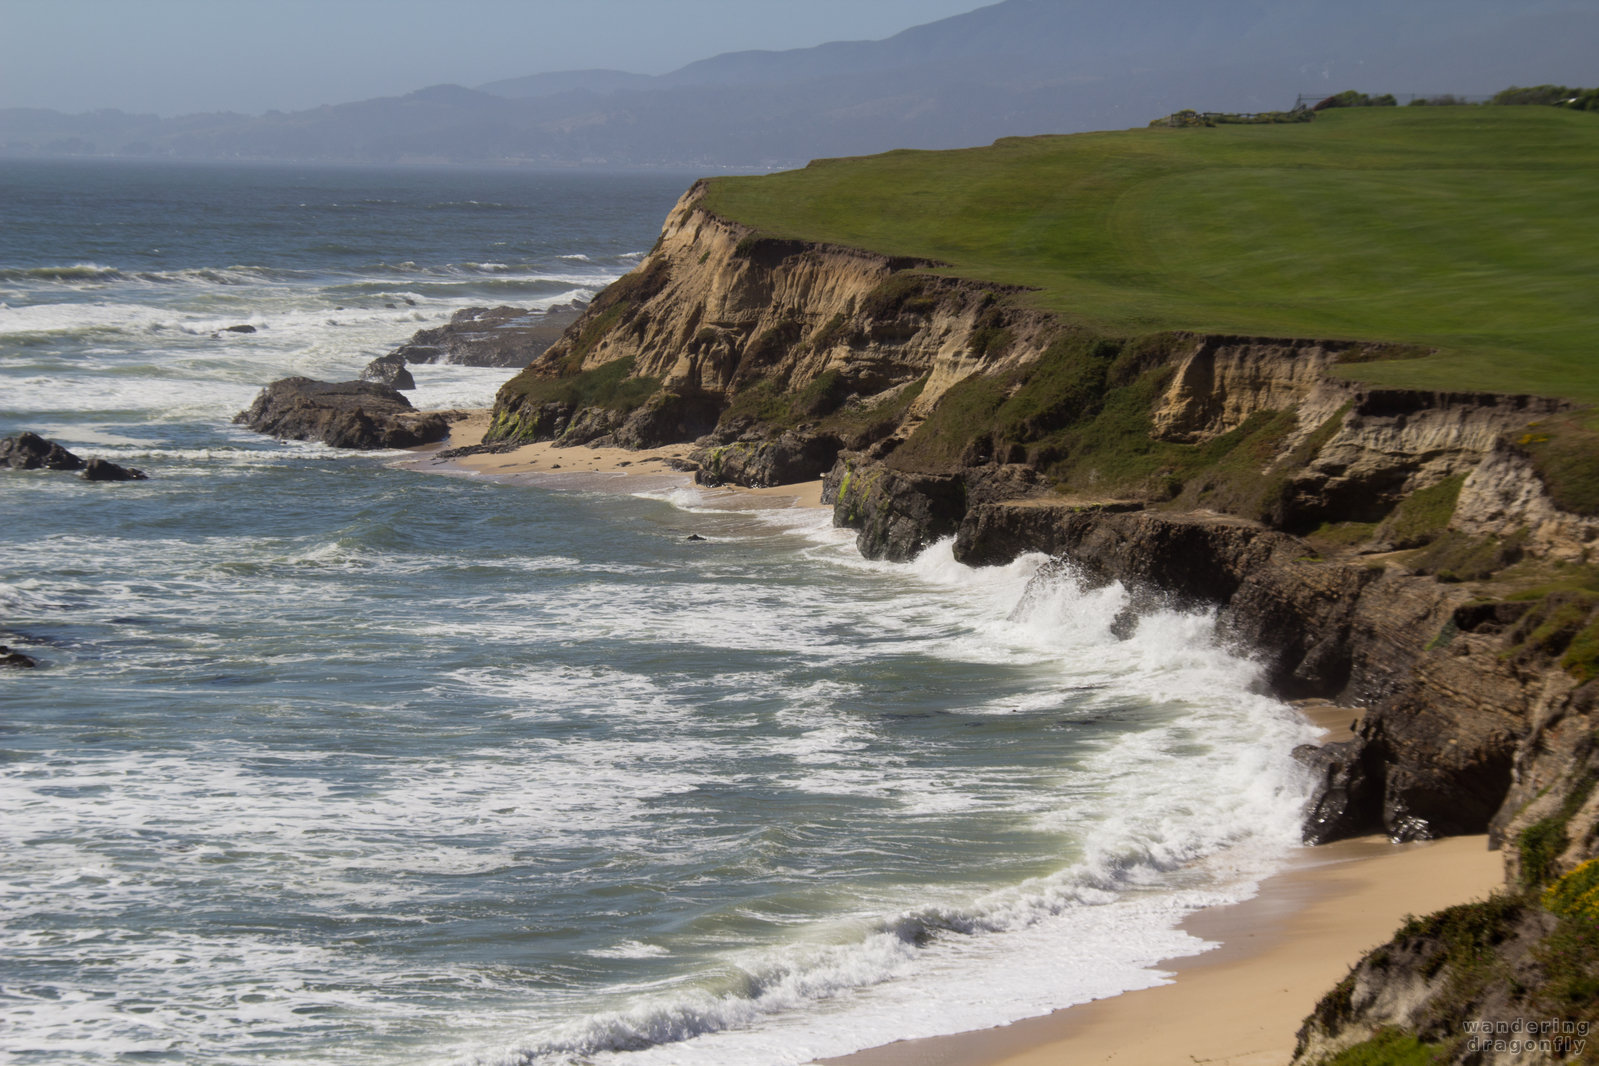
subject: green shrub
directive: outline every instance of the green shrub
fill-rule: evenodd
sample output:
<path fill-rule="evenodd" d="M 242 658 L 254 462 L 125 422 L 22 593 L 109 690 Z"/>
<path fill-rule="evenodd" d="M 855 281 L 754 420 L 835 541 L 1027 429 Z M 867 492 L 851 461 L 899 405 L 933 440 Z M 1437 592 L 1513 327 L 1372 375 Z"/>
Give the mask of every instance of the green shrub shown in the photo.
<path fill-rule="evenodd" d="M 1522 87 L 1512 86 L 1492 96 L 1491 103 L 1497 106 L 1535 105 L 1560 105 L 1583 91 L 1562 86 L 1546 84 L 1532 87 Z"/>
<path fill-rule="evenodd" d="M 523 397 L 532 404 L 559 403 L 577 407 L 597 407 L 620 411 L 631 411 L 640 406 L 661 387 L 656 377 L 632 377 L 633 358 L 626 357 L 574 375 L 559 377 L 544 377 L 531 375 L 526 372 L 509 382 L 505 388 Z"/>
<path fill-rule="evenodd" d="M 1565 830 L 1566 819 L 1555 816 L 1535 822 L 1520 834 L 1517 843 L 1521 867 L 1521 880 L 1524 887 L 1533 888 L 1545 883 L 1554 875 L 1556 860 L 1570 843 Z"/>
<path fill-rule="evenodd" d="M 1391 516 L 1381 524 L 1377 536 L 1390 542 L 1398 549 L 1407 549 L 1425 546 L 1438 538 L 1445 530 L 1452 517 L 1465 476 L 1457 475 L 1415 492 L 1400 502 Z"/>
<path fill-rule="evenodd" d="M 1521 560 L 1527 534 L 1524 529 L 1505 537 L 1473 537 L 1458 531 L 1447 530 L 1409 559 L 1409 564 L 1419 572 L 1436 576 L 1441 580 L 1453 582 L 1483 580 Z"/>
<path fill-rule="evenodd" d="M 1572 99 L 1561 105 L 1572 110 L 1592 112 L 1599 112 L 1599 88 L 1581 91 Z"/>
<path fill-rule="evenodd" d="M 1372 522 L 1334 522 L 1323 524 L 1308 534 L 1307 538 L 1314 544 L 1332 547 L 1349 547 L 1361 544 L 1371 540 L 1379 524 Z"/>
<path fill-rule="evenodd" d="M 928 279 L 921 275 L 901 271 L 889 275 L 862 299 L 858 314 L 869 320 L 894 318 L 903 313 L 925 315 L 938 307 L 939 299 L 927 291 Z"/>
<path fill-rule="evenodd" d="M 1479 958 L 1510 935 L 1511 928 L 1519 918 L 1524 908 L 1522 901 L 1514 896 L 1496 895 L 1486 900 L 1454 906 L 1422 917 L 1408 916 L 1397 935 L 1401 938 L 1425 937 L 1438 939 L 1445 948 L 1443 965 L 1468 962 Z"/>
<path fill-rule="evenodd" d="M 1380 1029 L 1371 1039 L 1346 1049 L 1328 1061 L 1325 1066 L 1432 1066 L 1446 1061 L 1443 1050 L 1435 1046 L 1421 1043 L 1416 1036 L 1394 1028 Z"/>
<path fill-rule="evenodd" d="M 1561 666 L 1580 682 L 1587 682 L 1599 677 L 1599 618 L 1590 622 L 1573 637 L 1561 659 Z"/>
<path fill-rule="evenodd" d="M 1553 814 L 1531 825 L 1519 835 L 1517 843 L 1521 864 L 1521 881 L 1526 888 L 1535 888 L 1548 882 L 1556 872 L 1555 862 L 1570 844 L 1566 829 L 1570 821 L 1586 802 L 1597 782 L 1591 772 L 1578 779 L 1563 800 L 1560 808 Z"/>
<path fill-rule="evenodd" d="M 979 325 L 973 330 L 968 343 L 968 350 L 975 357 L 982 358 L 992 353 L 1002 352 L 1009 347 L 1014 338 L 1013 331 L 995 322 Z"/>
<path fill-rule="evenodd" d="M 1383 94 L 1379 96 L 1373 96 L 1353 90 L 1348 90 L 1332 95 L 1315 105 L 1315 110 L 1323 110 L 1333 108 L 1366 107 L 1393 107 L 1398 103 L 1392 94 Z"/>
<path fill-rule="evenodd" d="M 1599 859 L 1593 859 L 1578 866 L 1573 870 L 1550 885 L 1541 898 L 1542 905 L 1549 911 L 1563 917 L 1599 921 Z"/>
<path fill-rule="evenodd" d="M 1533 423 L 1515 442 L 1518 448 L 1531 459 L 1540 478 L 1556 505 L 1565 511 L 1588 516 L 1599 515 L 1599 432 L 1584 423 L 1583 416 L 1592 416 L 1590 411 L 1577 415 Z"/>
<path fill-rule="evenodd" d="M 814 350 L 818 352 L 825 352 L 843 340 L 847 332 L 846 325 L 848 321 L 848 316 L 841 312 L 834 315 L 812 335 L 809 342 Z"/>

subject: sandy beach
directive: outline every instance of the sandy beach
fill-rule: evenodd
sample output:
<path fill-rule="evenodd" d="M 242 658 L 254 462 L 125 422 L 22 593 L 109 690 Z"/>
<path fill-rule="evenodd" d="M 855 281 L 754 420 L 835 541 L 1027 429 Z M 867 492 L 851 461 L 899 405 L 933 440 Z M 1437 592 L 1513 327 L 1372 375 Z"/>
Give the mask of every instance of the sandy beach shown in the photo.
<path fill-rule="evenodd" d="M 894 1044 L 829 1061 L 840 1066 L 1070 1066 L 1111 1063 L 1133 1066 L 1192 1066 L 1193 1062 L 1231 1066 L 1286 1066 L 1293 1053 L 1297 1029 L 1319 1000 L 1366 951 L 1389 939 L 1405 917 L 1485 897 L 1502 883 L 1502 858 L 1488 849 L 1485 835 L 1394 846 L 1377 836 L 1308 849 L 1290 869 L 1268 880 L 1257 897 L 1238 905 L 1199 912 L 1182 924 L 1189 932 L 1222 945 L 1204 954 L 1167 963 L 1174 982 L 1078 1006 L 994 1029 Z"/>
<path fill-rule="evenodd" d="M 434 458 L 439 451 L 479 443 L 489 424 L 489 411 L 473 411 L 467 419 L 454 423 L 447 441 L 411 450 L 414 455 L 401 465 L 439 473 L 486 477 L 506 482 L 577 490 L 648 491 L 674 485 L 692 483 L 692 474 L 676 467 L 694 448 L 689 444 L 673 444 L 650 449 L 632 450 L 618 447 L 560 446 L 548 441 L 525 444 L 507 452 L 483 453 L 444 460 Z M 811 507 L 821 506 L 821 480 L 757 489 L 729 486 L 705 491 Z"/>
<path fill-rule="evenodd" d="M 987 1030 L 896 1043 L 825 1061 L 836 1066 L 1071 1066 L 1100 1063 L 1139 1066 L 1192 1066 L 1193 1062 L 1231 1066 L 1284 1066 L 1293 1054 L 1297 1029 L 1319 1000 L 1366 951 L 1389 939 L 1405 917 L 1487 897 L 1503 883 L 1502 857 L 1488 848 L 1485 835 L 1401 846 L 1375 836 L 1302 850 L 1287 869 L 1267 880 L 1256 897 L 1241 904 L 1198 912 L 1182 923 L 1187 932 L 1220 945 L 1204 954 L 1167 961 L 1171 982 Z M 456 425 L 451 441 L 419 451 L 406 465 L 443 473 L 582 490 L 641 491 L 690 480 L 690 475 L 671 466 L 691 450 L 687 444 L 640 451 L 615 448 L 559 447 L 547 442 L 442 461 L 429 457 L 438 450 L 480 440 L 488 418 L 484 411 Z M 752 505 L 820 506 L 821 482 L 769 488 L 712 490 L 748 498 Z M 1323 701 L 1306 701 L 1298 709 L 1325 731 L 1324 742 L 1348 739 L 1360 712 Z"/>

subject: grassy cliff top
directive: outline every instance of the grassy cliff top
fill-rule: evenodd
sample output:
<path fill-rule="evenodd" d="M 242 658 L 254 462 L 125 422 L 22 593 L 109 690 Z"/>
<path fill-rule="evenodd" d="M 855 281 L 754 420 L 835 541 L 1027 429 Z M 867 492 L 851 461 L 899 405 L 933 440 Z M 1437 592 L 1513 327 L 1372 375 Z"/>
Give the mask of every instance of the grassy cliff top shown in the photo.
<path fill-rule="evenodd" d="M 712 181 L 707 208 L 767 233 L 936 259 L 960 276 L 1037 289 L 1029 300 L 1103 332 L 1131 334 L 1173 329 L 1280 336 L 1391 341 L 1437 348 L 1435 357 L 1345 367 L 1360 379 L 1411 387 L 1541 393 L 1599 402 L 1599 115 L 1538 106 L 1334 109 L 1305 124 L 1178 129 L 1164 128 L 1003 140 L 988 148 L 942 152 L 899 151 L 871 157 L 818 161 L 799 171 Z"/>

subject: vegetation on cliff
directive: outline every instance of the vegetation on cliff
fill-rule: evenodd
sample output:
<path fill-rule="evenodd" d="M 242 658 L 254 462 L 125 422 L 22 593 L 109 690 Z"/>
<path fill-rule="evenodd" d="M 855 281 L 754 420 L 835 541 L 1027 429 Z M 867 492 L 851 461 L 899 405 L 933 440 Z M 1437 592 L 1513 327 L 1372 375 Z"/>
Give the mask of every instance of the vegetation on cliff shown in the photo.
<path fill-rule="evenodd" d="M 992 147 L 952 152 L 896 152 L 866 158 L 818 161 L 800 171 L 712 181 L 704 204 L 710 211 L 776 237 L 823 241 L 938 261 L 949 275 L 1032 288 L 1027 301 L 1105 334 L 1124 337 L 1169 329 L 1279 337 L 1333 337 L 1419 344 L 1443 355 L 1346 367 L 1342 372 L 1391 385 L 1544 394 L 1599 401 L 1599 362 L 1590 358 L 1599 318 L 1591 281 L 1599 272 L 1599 187 L 1588 177 L 1599 168 L 1599 123 L 1590 115 L 1551 107 L 1337 109 L 1307 124 L 1146 130 L 1002 140 Z"/>
<path fill-rule="evenodd" d="M 790 174 L 700 182 L 677 206 L 641 268 L 602 294 L 564 338 L 500 391 L 491 436 L 633 445 L 697 439 L 701 479 L 761 485 L 827 475 L 824 496 L 870 557 L 908 558 L 939 537 L 954 536 L 957 559 L 998 564 L 1029 550 L 1069 556 L 1085 580 L 1122 581 L 1133 591 L 1127 627 L 1145 602 L 1212 604 L 1223 636 L 1255 650 L 1274 692 L 1364 706 L 1356 739 L 1302 753 L 1321 784 L 1306 830 L 1315 842 L 1380 830 L 1399 840 L 1488 830 L 1506 849 L 1513 898 L 1414 922 L 1325 1003 L 1306 1061 L 1423 1061 L 1454 1050 L 1462 1012 L 1561 1011 L 1595 979 L 1586 864 L 1599 856 L 1599 715 L 1599 424 L 1588 404 L 1599 402 L 1599 309 L 1589 290 L 1599 270 L 1599 123 L 1567 108 L 1332 108 L 1305 124 L 1169 129 L 1003 141 L 988 149 L 824 161 Z"/>

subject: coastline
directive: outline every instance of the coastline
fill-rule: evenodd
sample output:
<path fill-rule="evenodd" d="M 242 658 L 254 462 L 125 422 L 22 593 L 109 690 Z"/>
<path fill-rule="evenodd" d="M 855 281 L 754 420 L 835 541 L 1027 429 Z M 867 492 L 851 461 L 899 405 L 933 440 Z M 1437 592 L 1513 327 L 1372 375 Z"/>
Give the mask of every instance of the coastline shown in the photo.
<path fill-rule="evenodd" d="M 1057 1066 L 1061 1063 L 1135 1063 L 1141 1066 L 1189 1066 L 1195 1061 L 1240 1066 L 1284 1066 L 1293 1054 L 1297 1030 L 1316 1003 L 1368 950 L 1388 940 L 1406 917 L 1485 897 L 1503 884 L 1502 860 L 1481 835 L 1396 845 L 1377 835 L 1304 849 L 1246 902 L 1194 912 L 1180 926 L 1217 946 L 1201 954 L 1164 961 L 1168 982 L 983 1030 L 892 1043 L 817 1062 L 833 1066 Z M 688 474 L 673 465 L 690 451 L 686 444 L 643 450 L 534 443 L 501 453 L 483 453 L 440 460 L 431 457 L 443 449 L 479 439 L 489 416 L 481 410 L 452 428 L 451 441 L 418 449 L 400 465 L 429 472 L 581 491 L 645 491 L 692 483 Z M 1326 732 L 1323 743 L 1349 738 L 1360 711 L 1317 699 L 1296 704 L 1301 713 Z M 788 499 L 788 506 L 820 506 L 821 481 L 761 489 L 734 487 L 707 490 L 752 501 Z"/>
<path fill-rule="evenodd" d="M 1484 897 L 1502 884 L 1501 857 L 1487 849 L 1487 836 L 1470 836 L 1394 846 L 1381 837 L 1365 837 L 1305 849 L 1291 866 L 1268 879 L 1255 897 L 1242 903 L 1195 912 L 1181 927 L 1220 946 L 1202 954 L 1166 962 L 1170 983 L 1105 998 L 992 1029 L 896 1043 L 820 1062 L 833 1066 L 1051 1066 L 1104 1063 L 1144 1066 L 1191 1066 L 1195 1062 L 1233 1066 L 1287 1066 L 1302 1021 L 1366 951 L 1388 940 L 1407 915 L 1419 915 Z"/>
<path fill-rule="evenodd" d="M 406 450 L 410 455 L 396 465 L 411 469 L 454 476 L 481 477 L 502 482 L 574 490 L 639 492 L 693 484 L 692 475 L 674 465 L 684 460 L 693 447 L 685 443 L 637 450 L 618 447 L 560 446 L 548 441 L 525 444 L 506 452 L 487 452 L 444 459 L 435 458 L 440 451 L 479 442 L 489 423 L 489 410 L 480 408 L 451 426 L 450 435 L 442 442 Z M 821 507 L 821 480 L 756 489 L 730 485 L 704 488 L 707 493 L 774 500 L 787 498 L 794 507 Z"/>

